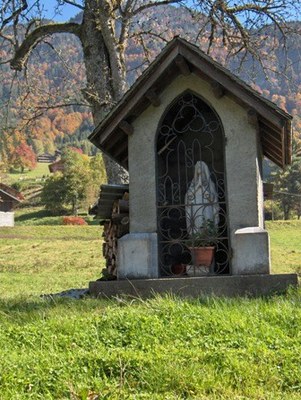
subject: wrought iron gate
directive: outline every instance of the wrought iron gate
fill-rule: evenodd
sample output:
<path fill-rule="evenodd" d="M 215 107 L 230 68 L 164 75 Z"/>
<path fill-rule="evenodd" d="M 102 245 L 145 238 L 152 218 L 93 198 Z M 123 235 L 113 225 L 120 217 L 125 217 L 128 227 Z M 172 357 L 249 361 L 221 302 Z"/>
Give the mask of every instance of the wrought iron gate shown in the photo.
<path fill-rule="evenodd" d="M 162 276 L 182 275 L 187 276 L 229 272 L 229 244 L 227 222 L 224 164 L 224 138 L 221 123 L 212 109 L 202 100 L 190 92 L 186 92 L 179 97 L 166 113 L 159 127 L 157 142 L 157 184 L 158 188 L 157 203 L 159 250 L 159 263 Z M 207 247 L 211 247 L 211 256 L 206 262 L 203 258 L 205 253 Z"/>

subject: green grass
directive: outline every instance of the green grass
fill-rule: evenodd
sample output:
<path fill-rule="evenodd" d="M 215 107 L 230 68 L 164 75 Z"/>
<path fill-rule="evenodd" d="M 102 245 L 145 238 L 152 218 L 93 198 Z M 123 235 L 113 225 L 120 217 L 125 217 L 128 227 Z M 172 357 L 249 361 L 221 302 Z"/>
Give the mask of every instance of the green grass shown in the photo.
<path fill-rule="evenodd" d="M 39 206 L 40 207 L 29 207 L 16 209 L 15 214 L 15 222 L 16 226 L 33 226 L 38 225 L 42 226 L 51 225 L 62 225 L 62 216 L 54 216 L 48 211 L 44 208 Z"/>
<path fill-rule="evenodd" d="M 15 226 L 45 226 L 62 225 L 63 216 L 52 215 L 52 213 L 48 211 L 42 206 L 38 206 L 32 207 L 19 208 L 15 210 Z M 87 214 L 84 210 L 80 210 L 79 215 L 86 220 L 89 225 L 95 225 L 99 226 L 98 220 L 94 220 L 92 216 L 87 216 Z"/>
<path fill-rule="evenodd" d="M 92 226 L 20 226 L 12 228 L 0 228 L 0 277 L 2 298 L 19 296 L 24 294 L 29 295 L 54 292 L 75 287 L 86 287 L 89 281 L 97 279 L 100 275 L 104 263 L 101 257 L 101 247 L 102 243 L 100 239 L 101 231 L 100 227 Z"/>
<path fill-rule="evenodd" d="M 301 274 L 301 220 L 296 220 L 292 221 L 283 221 L 267 222 L 266 225 L 270 235 L 271 245 L 272 271 L 274 273 L 287 273 L 296 272 Z"/>
<path fill-rule="evenodd" d="M 15 182 L 21 182 L 24 180 L 34 180 L 40 178 L 44 176 L 50 175 L 49 169 L 48 167 L 49 163 L 37 163 L 37 167 L 35 169 L 31 170 L 25 170 L 24 173 L 21 173 L 20 170 L 16 170 L 8 174 L 7 175 L 7 184 L 11 184 Z"/>
<path fill-rule="evenodd" d="M 262 299 L 226 299 L 204 298 L 192 300 L 182 300 L 172 296 L 158 297 L 145 301 L 137 298 L 106 300 L 85 299 L 78 301 L 54 298 L 48 300 L 38 297 L 42 293 L 52 293 L 74 287 L 85 287 L 89 280 L 98 278 L 102 268 L 100 228 L 93 226 L 22 226 L 0 229 L 0 400 L 43 399 L 101 400 L 138 399 L 259 400 L 296 400 L 301 398 L 301 290 L 291 290 L 288 294 Z M 300 251 L 299 222 L 284 225 L 269 223 L 273 257 L 283 254 L 284 261 L 293 250 Z M 284 267 L 293 270 L 298 267 L 297 257 Z M 279 258 L 276 270 L 283 267 L 283 261 Z"/>
<path fill-rule="evenodd" d="M 300 361 L 301 341 L 301 293 L 291 292 L 288 296 L 253 300 L 244 299 L 234 300 L 203 299 L 186 301 L 170 297 L 160 297 L 144 302 L 139 299 L 121 302 L 86 300 L 76 302 L 64 301 L 21 300 L 1 303 L 0 328 L 0 342 L 3 346 L 0 355 L 0 371 L 1 399 L 91 399 L 93 392 L 100 399 L 214 399 L 299 399 L 301 395 L 301 365 Z"/>

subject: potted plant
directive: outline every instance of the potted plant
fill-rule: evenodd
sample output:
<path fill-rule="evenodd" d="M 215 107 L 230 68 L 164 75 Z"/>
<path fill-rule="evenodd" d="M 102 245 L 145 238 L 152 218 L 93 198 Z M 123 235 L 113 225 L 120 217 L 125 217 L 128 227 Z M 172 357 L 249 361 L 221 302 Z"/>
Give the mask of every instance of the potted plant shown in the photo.
<path fill-rule="evenodd" d="M 201 227 L 198 228 L 198 231 L 194 232 L 189 239 L 188 246 L 191 253 L 194 266 L 200 266 L 209 267 L 212 263 L 214 255 L 215 248 L 215 244 L 218 233 L 218 229 L 213 220 L 205 220 Z"/>

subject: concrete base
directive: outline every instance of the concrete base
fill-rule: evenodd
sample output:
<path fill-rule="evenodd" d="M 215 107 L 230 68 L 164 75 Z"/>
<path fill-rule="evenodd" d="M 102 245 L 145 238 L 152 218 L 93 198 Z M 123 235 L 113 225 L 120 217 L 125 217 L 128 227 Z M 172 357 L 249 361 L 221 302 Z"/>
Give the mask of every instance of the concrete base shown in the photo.
<path fill-rule="evenodd" d="M 158 261 L 158 242 L 156 233 L 131 233 L 124 236 L 118 240 L 118 279 L 143 279 L 158 278 L 159 274 Z"/>
<path fill-rule="evenodd" d="M 270 274 L 270 255 L 269 236 L 267 231 L 259 227 L 249 227 L 241 229 L 235 231 L 233 242 L 233 256 L 231 270 L 233 275 L 239 275 Z"/>
<path fill-rule="evenodd" d="M 90 282 L 89 287 L 90 294 L 96 297 L 112 297 L 120 295 L 126 295 L 145 298 L 153 296 L 155 292 L 159 294 L 170 293 L 184 297 L 195 297 L 211 295 L 222 297 L 251 296 L 251 297 L 268 295 L 274 293 L 283 292 L 291 286 L 297 286 L 298 282 L 297 274 L 278 274 L 276 275 L 253 275 L 231 276 L 219 276 L 184 278 L 171 278 L 136 280 L 98 281 Z"/>

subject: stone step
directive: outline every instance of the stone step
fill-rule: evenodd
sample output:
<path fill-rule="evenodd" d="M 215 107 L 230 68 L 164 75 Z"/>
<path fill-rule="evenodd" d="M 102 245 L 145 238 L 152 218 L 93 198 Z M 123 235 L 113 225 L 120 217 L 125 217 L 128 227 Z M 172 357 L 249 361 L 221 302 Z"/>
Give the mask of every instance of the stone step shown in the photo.
<path fill-rule="evenodd" d="M 259 275 L 240 275 L 191 277 L 175 278 L 148 279 L 126 280 L 104 281 L 98 281 L 90 282 L 89 287 L 89 292 L 92 296 L 99 297 L 113 297 L 121 295 L 126 295 L 145 298 L 152 297 L 154 293 L 161 294 L 170 293 L 184 297 L 196 297 L 212 295 L 220 297 L 226 297 L 247 296 L 251 297 L 264 296 L 285 291 L 291 286 L 296 287 L 298 284 L 298 278 L 297 274 L 265 274 Z"/>

